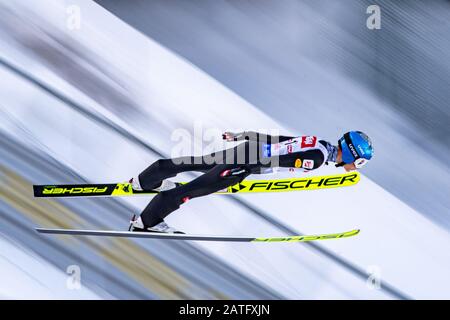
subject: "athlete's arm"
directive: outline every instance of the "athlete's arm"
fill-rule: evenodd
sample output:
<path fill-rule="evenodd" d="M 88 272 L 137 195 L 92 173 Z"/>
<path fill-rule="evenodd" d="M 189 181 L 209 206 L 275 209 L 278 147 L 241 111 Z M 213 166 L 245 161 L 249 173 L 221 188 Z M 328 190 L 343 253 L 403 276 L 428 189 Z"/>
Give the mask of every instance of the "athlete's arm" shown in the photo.
<path fill-rule="evenodd" d="M 306 151 L 298 152 L 277 156 L 276 160 L 279 162 L 278 167 L 298 168 L 302 168 L 306 170 L 313 170 L 318 168 L 325 162 L 324 155 L 321 150 L 315 149 Z"/>
<path fill-rule="evenodd" d="M 243 132 L 237 133 L 229 132 L 225 132 L 223 135 L 223 139 L 229 141 L 244 141 L 242 140 L 257 141 L 267 143 L 269 144 L 281 142 L 291 139 L 295 138 L 291 136 L 284 136 L 282 135 L 278 136 L 274 136 L 256 132 L 252 131 L 245 131 Z"/>

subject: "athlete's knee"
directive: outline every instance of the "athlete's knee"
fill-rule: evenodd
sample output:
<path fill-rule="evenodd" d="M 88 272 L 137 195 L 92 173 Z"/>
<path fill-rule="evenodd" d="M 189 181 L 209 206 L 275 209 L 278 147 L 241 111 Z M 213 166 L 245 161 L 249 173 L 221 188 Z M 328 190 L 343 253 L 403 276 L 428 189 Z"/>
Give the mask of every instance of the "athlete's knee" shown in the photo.
<path fill-rule="evenodd" d="M 159 159 L 154 162 L 142 172 L 139 174 L 141 182 L 144 180 L 148 179 L 152 180 L 153 179 L 155 175 L 159 175 L 163 172 L 167 171 L 170 167 L 171 163 L 171 159 Z"/>
<path fill-rule="evenodd" d="M 159 170 L 165 170 L 170 167 L 173 166 L 172 160 L 170 159 L 158 159 L 150 166 L 153 168 Z"/>
<path fill-rule="evenodd" d="M 155 175 L 155 173 L 159 173 L 160 172 L 168 166 L 167 162 L 171 160 L 165 159 L 160 159 L 155 161 L 143 171 L 140 173 L 140 177 L 141 181 L 148 177 L 151 178 L 151 176 Z"/>

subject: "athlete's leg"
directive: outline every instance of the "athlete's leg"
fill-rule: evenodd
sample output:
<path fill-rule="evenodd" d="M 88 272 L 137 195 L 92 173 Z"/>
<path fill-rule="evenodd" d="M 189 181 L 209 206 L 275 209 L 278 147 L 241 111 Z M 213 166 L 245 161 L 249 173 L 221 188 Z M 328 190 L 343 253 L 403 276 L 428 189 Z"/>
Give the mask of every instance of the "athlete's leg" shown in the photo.
<path fill-rule="evenodd" d="M 240 182 L 247 177 L 250 173 L 245 166 L 241 166 L 244 170 L 238 175 L 233 175 L 222 177 L 221 174 L 227 170 L 237 169 L 241 168 L 237 165 L 231 164 L 221 164 L 215 166 L 204 174 L 186 184 L 177 187 L 173 189 L 161 192 L 155 196 L 141 214 L 141 219 L 146 227 L 150 227 L 162 222 L 164 218 L 172 212 L 179 208 L 181 204 L 190 199 L 207 195 L 215 192 Z"/>
<path fill-rule="evenodd" d="M 145 190 L 151 190 L 160 186 L 163 180 L 168 178 L 173 177 L 182 172 L 191 171 L 195 171 L 204 172 L 214 167 L 214 164 L 207 164 L 202 157 L 181 157 L 183 158 L 169 159 L 161 159 L 156 161 L 142 172 L 138 176 L 141 187 Z"/>
<path fill-rule="evenodd" d="M 193 171 L 202 172 L 206 172 L 218 164 L 237 163 L 238 154 L 245 154 L 245 148 L 243 148 L 243 143 L 241 145 L 228 149 L 201 156 L 191 157 L 182 157 L 171 159 L 161 159 L 156 161 L 141 173 L 140 173 L 138 177 L 140 185 L 144 190 L 151 190 L 160 186 L 163 180 L 168 178 L 173 177 L 182 172 Z"/>

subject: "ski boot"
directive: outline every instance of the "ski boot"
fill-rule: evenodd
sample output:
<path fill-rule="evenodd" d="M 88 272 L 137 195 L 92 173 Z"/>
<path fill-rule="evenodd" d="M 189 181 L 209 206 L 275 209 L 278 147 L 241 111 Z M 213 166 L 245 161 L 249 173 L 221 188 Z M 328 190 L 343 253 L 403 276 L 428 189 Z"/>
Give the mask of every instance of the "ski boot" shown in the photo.
<path fill-rule="evenodd" d="M 169 180 L 163 180 L 160 186 L 152 190 L 159 192 L 169 190 L 174 188 L 180 185 L 179 183 L 176 183 Z M 133 190 L 138 191 L 143 191 L 143 189 L 140 184 L 138 177 L 133 177 L 128 181 L 131 185 Z"/>
<path fill-rule="evenodd" d="M 154 226 L 150 227 L 145 227 L 142 221 L 141 217 L 137 217 L 137 219 L 135 215 L 132 217 L 128 231 L 137 232 L 151 232 L 160 233 L 181 234 L 185 234 L 185 233 L 175 229 L 166 224 L 164 221 Z"/>

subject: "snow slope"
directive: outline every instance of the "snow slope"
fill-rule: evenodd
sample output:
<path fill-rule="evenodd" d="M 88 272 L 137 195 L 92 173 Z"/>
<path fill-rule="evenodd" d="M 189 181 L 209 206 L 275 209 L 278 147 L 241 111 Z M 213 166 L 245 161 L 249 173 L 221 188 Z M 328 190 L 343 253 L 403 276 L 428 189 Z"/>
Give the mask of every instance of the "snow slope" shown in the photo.
<path fill-rule="evenodd" d="M 24 248 L 19 247 L 15 245 L 9 240 L 0 236 L 0 268 L 1 272 L 0 279 L 0 299 L 99 299 L 99 296 L 88 289 L 82 286 L 82 281 L 80 287 L 71 286 L 71 279 L 69 274 L 65 274 L 46 261 L 32 254 Z M 82 280 L 82 274 L 80 279 Z"/>

